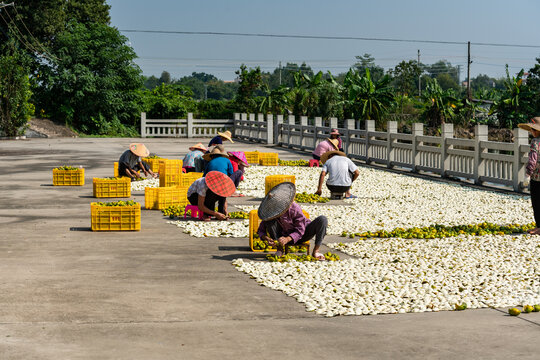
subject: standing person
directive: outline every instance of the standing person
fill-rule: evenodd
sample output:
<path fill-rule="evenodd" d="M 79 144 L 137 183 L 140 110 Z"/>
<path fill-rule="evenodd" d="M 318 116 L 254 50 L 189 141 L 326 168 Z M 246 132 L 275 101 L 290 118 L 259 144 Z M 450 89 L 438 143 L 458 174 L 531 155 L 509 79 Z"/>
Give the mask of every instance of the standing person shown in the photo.
<path fill-rule="evenodd" d="M 330 139 L 337 139 L 338 141 L 338 149 L 339 151 L 343 151 L 343 142 L 340 136 L 341 135 L 338 130 L 339 129 L 333 128 L 332 127 L 330 134 Z"/>
<path fill-rule="evenodd" d="M 322 155 L 326 152 L 334 150 L 339 150 L 338 147 L 338 140 L 336 139 L 332 139 L 328 138 L 323 141 L 319 143 L 315 149 L 312 154 L 313 159 L 320 160 Z"/>
<path fill-rule="evenodd" d="M 271 189 L 261 203 L 258 210 L 258 216 L 262 221 L 258 229 L 258 234 L 261 240 L 268 242 L 271 246 L 276 246 L 278 250 L 275 255 L 280 256 L 284 254 L 284 248 L 287 243 L 301 244 L 315 237 L 315 244 L 313 245 L 312 256 L 320 260 L 325 260 L 324 255 L 319 250 L 326 233 L 328 221 L 325 216 L 320 216 L 312 221 L 305 217 L 300 206 L 294 202 L 294 198 L 296 191 L 295 185 L 290 182 L 285 182 L 277 185 Z"/>
<path fill-rule="evenodd" d="M 187 196 L 191 205 L 196 205 L 203 213 L 203 220 L 209 221 L 213 215 L 218 220 L 227 220 L 229 216 L 227 208 L 227 197 L 233 194 L 236 190 L 232 181 L 229 177 L 222 173 L 217 171 L 210 171 L 205 177 L 195 180 L 188 189 Z M 215 212 L 216 202 L 218 206 L 218 210 Z"/>
<path fill-rule="evenodd" d="M 143 172 L 146 177 L 151 176 L 154 178 L 158 175 L 153 173 L 148 164 L 141 159 L 148 156 L 149 156 L 150 152 L 144 144 L 140 143 L 133 143 L 129 145 L 129 149 L 124 152 L 120 157 L 118 163 L 119 164 L 118 171 L 120 177 L 129 177 L 133 180 L 139 177 L 139 171 L 143 171 Z"/>
<path fill-rule="evenodd" d="M 329 178 L 326 183 L 327 188 L 333 193 L 345 193 L 345 198 L 357 198 L 357 196 L 351 194 L 350 190 L 352 186 L 352 182 L 356 180 L 360 174 L 358 168 L 350 159 L 346 157 L 346 154 L 340 151 L 331 151 L 326 153 L 320 158 L 323 165 L 319 180 L 318 188 L 315 194 L 320 195 L 322 194 L 322 187 L 326 174 L 328 174 Z"/>
<path fill-rule="evenodd" d="M 241 170 L 234 171 L 228 155 L 222 145 L 217 145 L 212 151 L 203 155 L 203 159 L 208 162 L 207 163 L 204 170 L 204 176 L 211 171 L 218 171 L 230 177 L 236 187 L 237 187 L 244 172 Z"/>
<path fill-rule="evenodd" d="M 203 172 L 204 162 L 202 158 L 204 154 L 207 150 L 202 144 L 203 143 L 199 143 L 189 148 L 190 151 L 186 154 L 183 160 L 183 168 L 186 169 L 186 173 L 193 172 Z"/>
<path fill-rule="evenodd" d="M 528 232 L 534 235 L 540 235 L 540 164 L 539 160 L 540 144 L 540 117 L 533 117 L 530 123 L 522 124 L 518 124 L 519 127 L 531 132 L 533 138 L 530 145 L 530 149 L 528 157 L 528 162 L 526 166 L 526 178 L 523 185 L 525 185 L 530 182 L 530 193 L 536 227 Z"/>
<path fill-rule="evenodd" d="M 222 145 L 224 140 L 227 140 L 231 142 L 232 143 L 234 143 L 233 139 L 232 141 L 232 136 L 231 132 L 227 130 L 228 131 L 222 132 L 224 133 L 218 132 L 218 135 L 211 139 L 208 145 L 209 148 L 216 145 Z"/>

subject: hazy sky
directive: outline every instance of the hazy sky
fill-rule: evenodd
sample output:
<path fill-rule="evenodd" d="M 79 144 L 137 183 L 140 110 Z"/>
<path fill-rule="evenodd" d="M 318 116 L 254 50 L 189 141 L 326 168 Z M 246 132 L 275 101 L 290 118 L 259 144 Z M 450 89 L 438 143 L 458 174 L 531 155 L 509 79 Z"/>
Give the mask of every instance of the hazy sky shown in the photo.
<path fill-rule="evenodd" d="M 304 39 L 200 35 L 135 33 L 123 32 L 129 39 L 139 57 L 137 61 L 145 75 L 160 75 L 164 69 L 177 78 L 196 72 L 211 73 L 224 80 L 235 79 L 235 72 L 243 62 L 250 67 L 260 66 L 263 71 L 272 71 L 281 60 L 284 67 L 287 62 L 305 62 L 316 70 L 330 71 L 334 74 L 345 72 L 355 61 L 355 55 L 372 54 L 377 64 L 387 69 L 393 67 L 402 60 L 417 59 L 417 50 L 421 52 L 421 62 L 429 65 L 443 58 L 455 65 L 461 65 L 461 80 L 466 78 L 467 50 L 466 42 L 531 45 L 537 48 L 472 45 L 471 78 L 481 73 L 496 77 L 505 76 L 505 64 L 509 63 L 511 74 L 532 67 L 540 55 L 540 0 L 455 0 L 451 1 L 397 0 L 378 0 L 374 1 L 348 0 L 323 1 L 319 0 L 178 0 L 106 0 L 111 6 L 112 25 L 121 30 L 147 30 L 256 33 L 290 35 L 337 36 L 382 38 L 462 42 L 466 44 L 443 44 L 349 40 Z"/>

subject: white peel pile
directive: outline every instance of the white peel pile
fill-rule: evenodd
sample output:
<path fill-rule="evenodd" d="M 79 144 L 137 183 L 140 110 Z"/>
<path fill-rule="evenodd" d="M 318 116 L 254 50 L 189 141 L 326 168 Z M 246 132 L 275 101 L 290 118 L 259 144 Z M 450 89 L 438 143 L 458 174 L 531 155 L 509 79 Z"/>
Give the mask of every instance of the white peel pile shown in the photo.
<path fill-rule="evenodd" d="M 159 187 L 159 178 L 155 179 L 149 178 L 151 179 L 147 179 L 139 181 L 133 181 L 131 184 L 131 191 L 144 191 L 145 187 L 155 188 Z"/>
<path fill-rule="evenodd" d="M 480 237 L 467 236 L 432 240 L 402 239 L 369 239 L 346 245 L 330 244 L 333 248 L 342 250 L 359 258 L 330 262 L 307 263 L 303 262 L 277 263 L 245 261 L 239 258 L 233 261 L 237 269 L 253 276 L 260 284 L 285 293 L 306 304 L 306 310 L 327 316 L 396 313 L 453 310 L 456 304 L 466 304 L 467 308 L 498 307 L 540 303 L 540 250 L 537 237 L 527 235 L 513 236 L 488 235 Z"/>
<path fill-rule="evenodd" d="M 525 224 L 533 221 L 532 208 L 528 197 L 519 195 L 511 195 L 485 190 L 479 190 L 463 186 L 397 174 L 375 169 L 359 168 L 360 176 L 353 184 L 352 192 L 359 198 L 344 201 L 349 205 L 301 204 L 302 208 L 307 211 L 312 219 L 320 215 L 326 215 L 329 221 L 328 234 L 337 236 L 343 232 L 358 232 L 383 230 L 392 230 L 396 228 L 422 227 L 436 224 L 447 225 L 461 225 L 488 222 L 501 225 L 514 223 Z M 305 191 L 313 193 L 316 189 L 318 178 L 321 170 L 317 168 L 277 166 L 253 166 L 246 169 L 245 180 L 240 183 L 239 191 L 246 195 L 262 198 L 264 194 L 265 176 L 277 174 L 296 175 L 297 192 Z M 222 236 L 248 237 L 248 222 L 243 226 L 214 221 L 206 224 L 187 222 L 172 222 L 194 236 L 217 236 L 221 233 L 231 234 Z M 247 206 L 237 206 L 245 211 L 254 208 Z M 329 196 L 329 192 L 324 185 L 323 196 Z M 215 226 L 220 229 L 212 230 Z"/>

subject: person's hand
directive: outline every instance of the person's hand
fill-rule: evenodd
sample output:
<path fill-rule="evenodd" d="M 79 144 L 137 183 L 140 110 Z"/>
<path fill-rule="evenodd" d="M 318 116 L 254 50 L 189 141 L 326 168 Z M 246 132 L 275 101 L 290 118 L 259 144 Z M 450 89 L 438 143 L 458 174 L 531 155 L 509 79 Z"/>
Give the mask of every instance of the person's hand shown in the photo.
<path fill-rule="evenodd" d="M 293 239 L 291 239 L 291 238 L 287 236 L 288 237 L 280 237 L 278 240 L 278 242 L 282 245 L 280 246 L 284 246 Z"/>
<path fill-rule="evenodd" d="M 319 197 L 322 193 L 322 190 L 317 190 L 315 193 L 315 195 L 319 195 Z"/>
<path fill-rule="evenodd" d="M 524 188 L 528 187 L 530 183 L 530 176 L 526 176 L 524 179 L 523 184 L 522 184 Z"/>
<path fill-rule="evenodd" d="M 226 215 L 222 214 L 218 212 L 217 212 L 215 216 L 217 220 L 225 220 L 227 218 Z"/>
<path fill-rule="evenodd" d="M 275 246 L 276 244 L 274 239 L 270 238 L 270 237 L 265 235 L 265 236 L 262 237 L 261 240 L 265 241 L 271 246 Z"/>

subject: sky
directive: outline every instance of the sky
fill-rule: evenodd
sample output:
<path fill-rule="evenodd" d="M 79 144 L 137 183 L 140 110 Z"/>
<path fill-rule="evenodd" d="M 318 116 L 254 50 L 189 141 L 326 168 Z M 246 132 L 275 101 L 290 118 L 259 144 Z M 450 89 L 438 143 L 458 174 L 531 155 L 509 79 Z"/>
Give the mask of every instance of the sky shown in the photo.
<path fill-rule="evenodd" d="M 273 71 L 281 62 L 284 67 L 287 62 L 300 63 L 305 62 L 315 70 L 329 71 L 335 75 L 347 71 L 356 61 L 355 56 L 367 53 L 373 56 L 377 65 L 390 69 L 403 60 L 417 60 L 420 49 L 420 61 L 425 64 L 432 64 L 439 60 L 449 61 L 452 65 L 460 65 L 460 79 L 465 81 L 467 74 L 467 41 L 471 41 L 471 78 L 483 73 L 496 78 L 505 76 L 505 64 L 509 65 L 510 74 L 516 74 L 522 67 L 526 71 L 532 67 L 540 55 L 540 0 L 455 0 L 451 1 L 397 0 L 287 0 L 106 0 L 111 7 L 111 25 L 117 28 L 126 36 L 139 57 L 136 61 L 145 75 L 159 77 L 163 70 L 169 72 L 174 79 L 196 72 L 212 74 L 223 80 L 235 80 L 235 71 L 243 64 L 253 68 L 260 65 L 262 71 Z M 135 30 L 296 35 L 457 42 L 461 44 L 443 44 L 408 42 L 329 39 L 310 39 L 238 36 L 125 32 Z M 479 43 L 535 46 L 531 47 L 487 46 Z"/>

